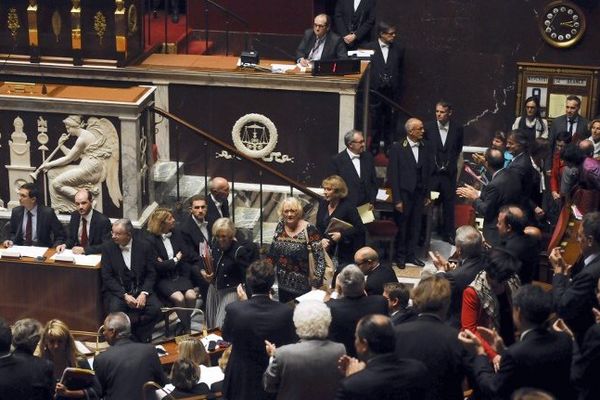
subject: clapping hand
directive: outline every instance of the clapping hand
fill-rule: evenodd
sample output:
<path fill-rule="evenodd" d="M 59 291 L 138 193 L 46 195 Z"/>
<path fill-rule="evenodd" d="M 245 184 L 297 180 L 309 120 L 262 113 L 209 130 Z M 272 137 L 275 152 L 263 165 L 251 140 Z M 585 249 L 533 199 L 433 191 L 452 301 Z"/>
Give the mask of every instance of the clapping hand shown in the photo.
<path fill-rule="evenodd" d="M 265 349 L 268 356 L 271 357 L 274 355 L 276 349 L 276 345 L 272 343 L 267 340 L 265 340 Z"/>

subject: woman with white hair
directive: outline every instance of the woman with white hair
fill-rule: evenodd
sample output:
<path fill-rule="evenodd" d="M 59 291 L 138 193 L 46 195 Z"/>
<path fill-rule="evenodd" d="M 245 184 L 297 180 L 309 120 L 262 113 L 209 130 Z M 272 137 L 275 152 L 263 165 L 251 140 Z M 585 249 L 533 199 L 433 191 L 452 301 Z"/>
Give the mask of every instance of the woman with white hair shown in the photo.
<path fill-rule="evenodd" d="M 301 295 L 310 291 L 312 287 L 321 287 L 325 268 L 325 262 L 320 233 L 316 227 L 303 219 L 303 211 L 300 201 L 293 197 L 287 197 L 282 202 L 279 208 L 279 214 L 281 218 L 275 230 L 274 237 L 267 255 L 267 260 L 276 268 L 279 296 L 279 302 L 286 303 Z"/>
<path fill-rule="evenodd" d="M 331 310 L 322 302 L 314 300 L 308 300 L 297 305 L 294 311 L 293 319 L 297 335 L 301 338 L 298 343 L 287 345 L 277 348 L 272 344 L 267 342 L 266 351 L 271 357 L 270 363 L 263 376 L 263 385 L 266 392 L 277 393 L 277 399 L 293 400 L 298 399 L 324 400 L 334 398 L 338 382 L 342 377 L 337 368 L 338 359 L 345 354 L 345 348 L 343 344 L 333 342 L 327 339 L 331 318 Z"/>

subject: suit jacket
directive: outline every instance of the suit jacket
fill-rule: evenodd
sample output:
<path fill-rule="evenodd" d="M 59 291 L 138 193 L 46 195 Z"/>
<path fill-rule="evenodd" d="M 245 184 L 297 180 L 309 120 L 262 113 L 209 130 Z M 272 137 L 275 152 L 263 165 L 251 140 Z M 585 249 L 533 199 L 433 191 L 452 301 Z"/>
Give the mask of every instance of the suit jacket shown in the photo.
<path fill-rule="evenodd" d="M 208 233 L 209 237 L 206 238 L 196 223 L 193 216 L 189 215 L 184 221 L 181 226 L 180 229 L 181 232 L 188 248 L 192 251 L 196 259 L 199 255 L 199 244 L 202 242 L 206 242 L 210 243 L 211 239 L 211 233 L 207 226 Z"/>
<path fill-rule="evenodd" d="M 531 283 L 538 270 L 539 263 L 540 245 L 539 241 L 535 238 L 522 232 L 517 232 L 505 238 L 502 238 L 500 246 L 515 256 L 522 263 L 518 274 L 522 284 L 526 284 Z"/>
<path fill-rule="evenodd" d="M 437 121 L 431 121 L 425 124 L 425 137 L 428 142 L 430 148 L 434 153 L 434 173 L 441 173 L 442 168 L 446 171 L 445 174 L 456 180 L 457 168 L 458 159 L 462 152 L 463 144 L 463 126 L 460 125 L 453 121 L 449 121 L 449 128 L 445 144 L 442 144 L 442 140 Z"/>
<path fill-rule="evenodd" d="M 320 200 L 316 220 L 316 225 L 322 237 L 327 237 L 326 230 L 332 218 L 336 218 L 345 222 L 350 223 L 353 227 L 341 233 L 341 238 L 337 245 L 337 251 L 339 260 L 343 263 L 352 263 L 355 251 L 364 246 L 364 237 L 365 229 L 356 207 L 345 199 L 340 199 L 339 204 L 330 216 L 328 210 L 329 203 L 325 200 Z"/>
<path fill-rule="evenodd" d="M 347 355 L 356 356 L 356 352 L 354 344 L 354 335 L 357 322 L 363 317 L 370 314 L 377 314 L 388 315 L 388 304 L 386 299 L 382 296 L 376 295 L 350 298 L 352 297 L 343 297 L 339 299 L 332 299 L 326 303 L 330 308 L 332 316 L 329 332 L 329 339 L 336 342 L 345 344 Z"/>
<path fill-rule="evenodd" d="M 536 205 L 533 199 L 536 198 L 539 187 L 540 178 L 531 161 L 531 156 L 527 153 L 522 153 L 513 158 L 513 159 L 505 169 L 519 176 L 521 182 L 522 196 L 520 203 L 530 215 L 530 218 L 533 214 L 533 210 Z"/>
<path fill-rule="evenodd" d="M 449 324 L 455 328 L 460 329 L 461 325 L 462 299 L 463 291 L 475 278 L 478 273 L 484 269 L 484 259 L 480 255 L 479 257 L 473 257 L 463 260 L 462 264 L 452 271 L 438 273 L 449 281 L 451 288 L 451 294 L 450 305 L 447 319 Z"/>
<path fill-rule="evenodd" d="M 34 389 L 33 385 L 34 379 L 34 374 L 29 364 L 25 361 L 17 357 L 13 354 L 8 353 L 0 357 L 0 399 L 34 399 Z M 50 400 L 50 395 L 45 398 Z"/>
<path fill-rule="evenodd" d="M 393 282 L 397 282 L 398 279 L 392 267 L 388 265 L 384 265 L 380 264 L 378 267 L 368 273 L 366 279 L 365 290 L 369 296 L 372 295 L 383 295 L 383 287 L 385 283 Z"/>
<path fill-rule="evenodd" d="M 103 284 L 103 293 L 123 298 L 126 293 L 136 296 L 140 292 L 145 291 L 151 294 L 156 280 L 156 271 L 154 265 L 154 252 L 150 244 L 140 236 L 138 237 L 134 236 L 131 250 L 131 271 L 127 270 L 119 245 L 111 241 L 105 243 L 102 250 L 101 267 L 101 273 Z"/>
<path fill-rule="evenodd" d="M 342 380 L 336 395 L 335 400 L 394 400 L 398 399 L 407 400 L 420 400 L 425 398 L 429 385 L 428 371 L 426 366 L 420 361 L 408 359 L 399 359 L 392 353 L 386 353 L 371 358 L 367 363 L 366 368 Z"/>
<path fill-rule="evenodd" d="M 417 164 L 407 139 L 403 139 L 399 142 L 395 142 L 392 146 L 390 152 L 390 160 L 388 168 L 388 184 L 391 184 L 394 204 L 409 198 L 419 187 L 428 197 L 430 185 L 430 180 L 433 170 L 433 161 L 431 151 L 426 142 L 422 142 L 419 149 L 419 159 Z"/>
<path fill-rule="evenodd" d="M 581 343 L 588 328 L 594 324 L 592 309 L 594 307 L 598 307 L 598 302 L 595 295 L 595 291 L 600 274 L 600 256 L 599 255 L 570 279 L 566 276 L 562 274 L 554 274 L 552 282 L 554 303 L 559 317 L 563 318 L 575 335 L 579 343 Z"/>
<path fill-rule="evenodd" d="M 342 38 L 352 32 L 356 35 L 355 46 L 370 41 L 371 32 L 375 22 L 376 14 L 376 0 L 362 0 L 355 12 L 354 9 L 354 0 L 337 0 L 334 15 L 335 30 Z"/>
<path fill-rule="evenodd" d="M 13 356 L 17 364 L 16 366 L 18 371 L 19 366 L 27 369 L 31 377 L 31 381 L 30 381 L 32 393 L 30 400 L 48 400 L 53 399 L 55 384 L 53 373 L 53 363 L 49 360 L 36 357 L 31 354 L 17 350 L 14 351 Z M 12 371 L 9 372 L 12 376 Z"/>
<path fill-rule="evenodd" d="M 553 150 L 559 133 L 562 132 L 568 131 L 568 119 L 566 114 L 554 118 L 549 130 L 549 140 L 552 151 Z M 579 114 L 575 132 L 573 135 L 573 142 L 578 142 L 585 139 L 589 137 L 588 128 L 589 121 L 585 118 Z"/>
<path fill-rule="evenodd" d="M 321 55 L 320 60 L 327 60 L 347 58 L 347 52 L 341 37 L 330 31 L 326 36 Z M 303 58 L 307 59 L 316 42 L 316 36 L 312 28 L 305 31 L 304 35 L 296 51 L 296 60 Z"/>
<path fill-rule="evenodd" d="M 496 225 L 500 208 L 506 205 L 522 203 L 521 195 L 522 197 L 521 181 L 517 174 L 508 169 L 504 168 L 496 172 L 488 184 L 482 188 L 480 197 L 474 201 L 473 205 L 477 213 L 484 218 L 483 233 L 485 238 L 490 244 L 495 245 L 499 244 L 499 233 Z"/>
<path fill-rule="evenodd" d="M 55 247 L 65 242 L 65 235 L 64 230 L 53 209 L 42 205 L 38 204 L 37 209 L 37 213 L 36 230 L 38 239 L 37 245 L 45 247 Z M 24 234 L 22 226 L 25 209 L 22 205 L 13 209 L 11 213 L 10 226 L 10 240 L 16 245 L 24 245 Z"/>
<path fill-rule="evenodd" d="M 191 250 L 186 243 L 183 235 L 179 229 L 176 228 L 172 230 L 170 239 L 174 255 L 181 251 L 182 257 L 177 264 L 172 258 L 169 259 L 162 237 L 148 233 L 145 238 L 150 245 L 153 252 L 153 261 L 157 276 L 157 280 L 173 278 L 189 274 L 189 270 L 182 271 L 183 265 L 189 262 L 195 258 Z M 157 261 L 158 256 L 164 261 Z"/>
<path fill-rule="evenodd" d="M 149 380 L 164 386 L 168 381 L 163 371 L 154 346 L 147 344 L 133 342 L 127 338 L 118 340 L 105 351 L 98 355 L 94 361 L 94 370 L 102 388 L 103 395 L 105 400 L 120 400 L 127 399 L 131 400 L 142 399 L 142 385 Z"/>
<path fill-rule="evenodd" d="M 458 330 L 445 324 L 439 317 L 431 314 L 421 314 L 416 320 L 398 325 L 395 329 L 396 335 L 396 356 L 401 359 L 405 358 L 417 360 L 423 362 L 429 371 L 430 382 L 426 398 L 440 400 L 463 400 L 462 383 L 465 377 L 471 375 L 470 368 L 472 358 L 458 339 Z"/>
<path fill-rule="evenodd" d="M 594 400 L 600 398 L 600 381 L 597 376 L 600 376 L 600 324 L 595 324 L 586 332 L 583 344 L 579 346 L 574 342 L 575 349 L 572 366 L 571 375 L 571 380 L 580 393 L 579 400 Z"/>
<path fill-rule="evenodd" d="M 212 233 L 212 227 L 214 223 L 217 219 L 222 218 L 217 207 L 210 194 L 206 198 L 207 202 L 207 211 L 206 220 L 208 223 L 208 231 L 210 236 Z M 227 201 L 223 201 L 221 205 L 222 213 L 222 217 L 228 218 L 230 217 L 229 206 Z"/>
<path fill-rule="evenodd" d="M 265 392 L 262 387 L 262 376 L 268 365 L 268 357 L 265 351 L 264 340 L 268 340 L 279 347 L 296 341 L 295 327 L 292 320 L 293 310 L 288 306 L 272 300 L 266 295 L 255 295 L 247 301 L 235 302 L 226 306 L 226 314 L 222 329 L 223 339 L 232 343 L 232 352 L 225 371 L 223 390 L 224 395 L 228 400 L 257 399 L 267 399 L 275 397 Z"/>
<path fill-rule="evenodd" d="M 330 340 L 310 339 L 277 348 L 273 358 L 263 376 L 263 386 L 267 392 L 277 393 L 277 399 L 286 400 L 302 400 L 306 399 L 317 400 L 331 400 L 334 396 L 339 382 L 342 377 L 337 368 L 339 358 L 345 354 L 345 348 L 342 344 L 329 341 Z"/>
<path fill-rule="evenodd" d="M 402 87 L 404 48 L 396 41 L 389 45 L 387 61 L 385 60 L 378 39 L 365 45 L 365 48 L 373 50 L 374 52 L 370 59 L 370 85 L 372 89 L 391 95 L 393 100 L 397 100 Z M 389 82 L 385 79 L 389 77 Z"/>
<path fill-rule="evenodd" d="M 359 177 L 349 156 L 347 150 L 344 150 L 331 158 L 329 175 L 340 175 L 348 187 L 348 193 L 346 200 L 350 203 L 359 206 L 368 203 L 374 204 L 378 190 L 378 186 L 373 157 L 369 152 L 363 152 L 360 156 L 360 166 L 361 176 Z"/>
<path fill-rule="evenodd" d="M 95 210 L 92 210 L 92 218 L 90 223 L 88 239 L 88 247 L 85 248 L 85 254 L 101 254 L 103 243 L 111 239 L 111 232 L 112 226 L 109 218 L 103 214 Z M 78 233 L 81 220 L 81 215 L 77 212 L 72 212 L 68 228 L 68 238 L 66 242 L 67 249 L 76 246 L 80 246 Z"/>
<path fill-rule="evenodd" d="M 523 340 L 514 344 L 503 352 L 498 372 L 494 373 L 493 368 L 487 356 L 477 356 L 474 361 L 474 369 L 478 386 L 483 394 L 494 398 L 509 399 L 512 393 L 519 388 L 528 387 L 537 388 L 547 391 L 558 399 L 571 399 L 575 397 L 575 392 L 571 389 L 569 380 L 572 355 L 572 341 L 566 334 L 546 330 L 542 328 L 537 328 L 526 334 Z"/>

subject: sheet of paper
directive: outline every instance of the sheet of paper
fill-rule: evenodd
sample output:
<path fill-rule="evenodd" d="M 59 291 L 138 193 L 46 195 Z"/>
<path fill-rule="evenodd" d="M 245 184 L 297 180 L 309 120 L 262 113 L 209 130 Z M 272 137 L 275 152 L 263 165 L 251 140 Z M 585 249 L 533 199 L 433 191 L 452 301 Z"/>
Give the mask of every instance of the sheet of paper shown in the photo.
<path fill-rule="evenodd" d="M 200 378 L 199 383 L 206 383 L 210 387 L 213 383 L 221 381 L 224 379 L 224 374 L 219 366 L 211 367 L 207 367 L 203 365 L 200 365 Z"/>
<path fill-rule="evenodd" d="M 358 207 L 357 208 L 358 212 L 363 224 L 367 224 L 373 222 L 375 219 L 374 213 L 371 209 L 371 204 L 367 203 Z"/>
<path fill-rule="evenodd" d="M 6 249 L 0 249 L 0 254 L 5 251 L 8 250 L 12 252 L 16 252 L 20 253 L 22 257 L 30 257 L 34 258 L 43 256 L 48 249 L 48 247 L 26 246 L 16 246 L 16 245 Z"/>
<path fill-rule="evenodd" d="M 291 70 L 293 70 L 298 66 L 295 64 L 271 64 L 271 69 L 273 73 L 284 73 Z"/>
<path fill-rule="evenodd" d="M 74 263 L 78 265 L 89 266 L 95 266 L 99 264 L 101 260 L 101 255 L 97 254 L 89 255 L 82 255 L 74 254 L 71 249 L 66 249 L 60 253 L 62 256 L 73 257 Z M 56 259 L 56 253 L 51 257 L 52 261 Z"/>
<path fill-rule="evenodd" d="M 430 194 L 430 198 L 431 200 L 435 200 L 439 198 L 440 194 L 439 192 L 435 191 L 431 191 Z"/>
<path fill-rule="evenodd" d="M 81 341 L 77 340 L 75 340 L 75 346 L 78 352 L 82 354 L 93 354 L 94 352 L 90 349 L 85 346 Z"/>
<path fill-rule="evenodd" d="M 309 300 L 315 300 L 323 302 L 324 298 L 325 298 L 326 292 L 322 290 L 311 290 L 305 294 L 298 297 L 295 299 L 300 303 Z"/>
<path fill-rule="evenodd" d="M 348 51 L 347 53 L 349 57 L 351 57 L 355 56 L 359 58 L 367 58 L 371 57 L 374 53 L 375 52 L 374 50 L 362 49 L 357 50 Z"/>
<path fill-rule="evenodd" d="M 215 334 L 210 334 L 200 340 L 208 351 L 208 346 L 210 341 L 214 341 L 216 342 L 223 339 L 222 338 L 222 337 Z"/>
<path fill-rule="evenodd" d="M 377 200 L 384 201 L 388 200 L 389 196 L 387 193 L 388 192 L 384 189 L 378 189 L 378 191 L 376 197 Z"/>

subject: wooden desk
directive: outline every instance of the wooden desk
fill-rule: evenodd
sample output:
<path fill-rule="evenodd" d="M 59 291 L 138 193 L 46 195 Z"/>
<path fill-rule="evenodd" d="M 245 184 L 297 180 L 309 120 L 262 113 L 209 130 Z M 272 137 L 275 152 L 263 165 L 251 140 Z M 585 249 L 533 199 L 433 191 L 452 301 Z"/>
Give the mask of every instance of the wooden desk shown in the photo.
<path fill-rule="evenodd" d="M 164 347 L 168 354 L 159 358 L 162 366 L 170 366 L 177 360 L 178 356 L 178 347 L 175 338 L 159 344 L 161 344 Z M 217 362 L 221 355 L 227 348 L 218 348 L 208 353 L 211 361 L 211 365 L 214 366 L 218 365 Z M 209 333 L 217 335 L 222 336 L 220 329 L 216 328 L 217 329 L 210 330 Z M 192 337 L 200 339 L 202 338 L 201 333 L 197 333 L 190 336 Z"/>
<path fill-rule="evenodd" d="M 96 331 L 102 323 L 103 313 L 101 294 L 101 285 L 100 266 L 90 267 L 58 262 L 49 259 L 54 253 L 54 249 L 50 249 L 45 253 L 46 261 L 37 261 L 32 258 L 11 259 L 5 258 L 0 258 L 0 315 L 11 323 L 19 319 L 29 317 L 37 319 L 43 324 L 53 318 L 57 318 L 63 321 L 72 329 L 90 331 Z"/>

